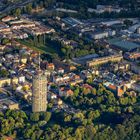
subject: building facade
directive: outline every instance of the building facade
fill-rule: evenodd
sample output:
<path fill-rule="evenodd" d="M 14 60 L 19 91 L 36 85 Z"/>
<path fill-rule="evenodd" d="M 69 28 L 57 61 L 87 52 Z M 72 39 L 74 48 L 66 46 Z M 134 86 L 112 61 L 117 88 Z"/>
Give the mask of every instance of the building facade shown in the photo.
<path fill-rule="evenodd" d="M 47 79 L 45 75 L 41 72 L 37 73 L 33 78 L 33 89 L 32 87 L 33 92 L 32 107 L 32 112 L 42 112 L 46 111 L 47 107 Z"/>
<path fill-rule="evenodd" d="M 98 65 L 105 64 L 103 63 L 108 63 L 109 61 L 113 62 L 117 62 L 122 60 L 123 58 L 123 56 L 121 55 L 110 55 L 112 56 L 100 57 L 102 58 L 97 58 L 91 61 L 88 61 L 86 65 L 88 66 L 86 67 L 92 67 Z"/>

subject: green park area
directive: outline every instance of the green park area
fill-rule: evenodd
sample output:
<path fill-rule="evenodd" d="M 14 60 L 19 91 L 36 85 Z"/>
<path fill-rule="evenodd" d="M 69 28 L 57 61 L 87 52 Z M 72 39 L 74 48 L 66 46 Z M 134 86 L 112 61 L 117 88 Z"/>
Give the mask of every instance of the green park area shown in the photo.
<path fill-rule="evenodd" d="M 42 53 L 53 55 L 53 54 L 58 53 L 58 52 L 54 45 L 49 42 L 45 42 L 45 44 L 42 40 L 42 42 L 37 40 L 37 41 L 34 40 L 30 38 L 28 39 L 20 40 L 18 39 L 17 41 L 26 46 L 36 51 L 38 51 Z"/>

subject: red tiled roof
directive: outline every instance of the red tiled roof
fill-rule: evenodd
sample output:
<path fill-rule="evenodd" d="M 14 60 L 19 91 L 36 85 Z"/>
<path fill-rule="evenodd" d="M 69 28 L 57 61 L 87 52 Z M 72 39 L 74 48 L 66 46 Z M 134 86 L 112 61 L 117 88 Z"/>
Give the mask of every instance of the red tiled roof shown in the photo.
<path fill-rule="evenodd" d="M 83 87 L 91 90 L 93 89 L 93 87 L 87 84 L 84 84 Z"/>
<path fill-rule="evenodd" d="M 113 90 L 116 90 L 118 88 L 114 85 L 111 85 L 111 83 L 108 87 Z"/>
<path fill-rule="evenodd" d="M 13 140 L 13 138 L 9 137 L 4 137 L 4 140 Z"/>

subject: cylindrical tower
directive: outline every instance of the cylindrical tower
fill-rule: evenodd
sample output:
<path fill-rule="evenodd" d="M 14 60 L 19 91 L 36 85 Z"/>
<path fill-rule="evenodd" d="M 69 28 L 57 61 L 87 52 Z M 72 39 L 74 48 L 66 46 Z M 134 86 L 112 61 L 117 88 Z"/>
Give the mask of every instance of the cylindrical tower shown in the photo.
<path fill-rule="evenodd" d="M 37 75 L 36 74 L 33 78 L 33 84 L 32 89 L 33 93 L 32 102 L 32 112 L 42 112 L 46 111 L 47 107 L 47 78 L 42 72 L 38 72 Z"/>

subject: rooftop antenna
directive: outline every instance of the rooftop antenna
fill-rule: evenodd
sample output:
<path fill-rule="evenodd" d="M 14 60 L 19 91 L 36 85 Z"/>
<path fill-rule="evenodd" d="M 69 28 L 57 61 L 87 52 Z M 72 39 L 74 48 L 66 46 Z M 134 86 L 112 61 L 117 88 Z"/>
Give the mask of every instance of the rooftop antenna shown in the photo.
<path fill-rule="evenodd" d="M 39 72 L 40 70 L 40 51 L 39 53 Z"/>

